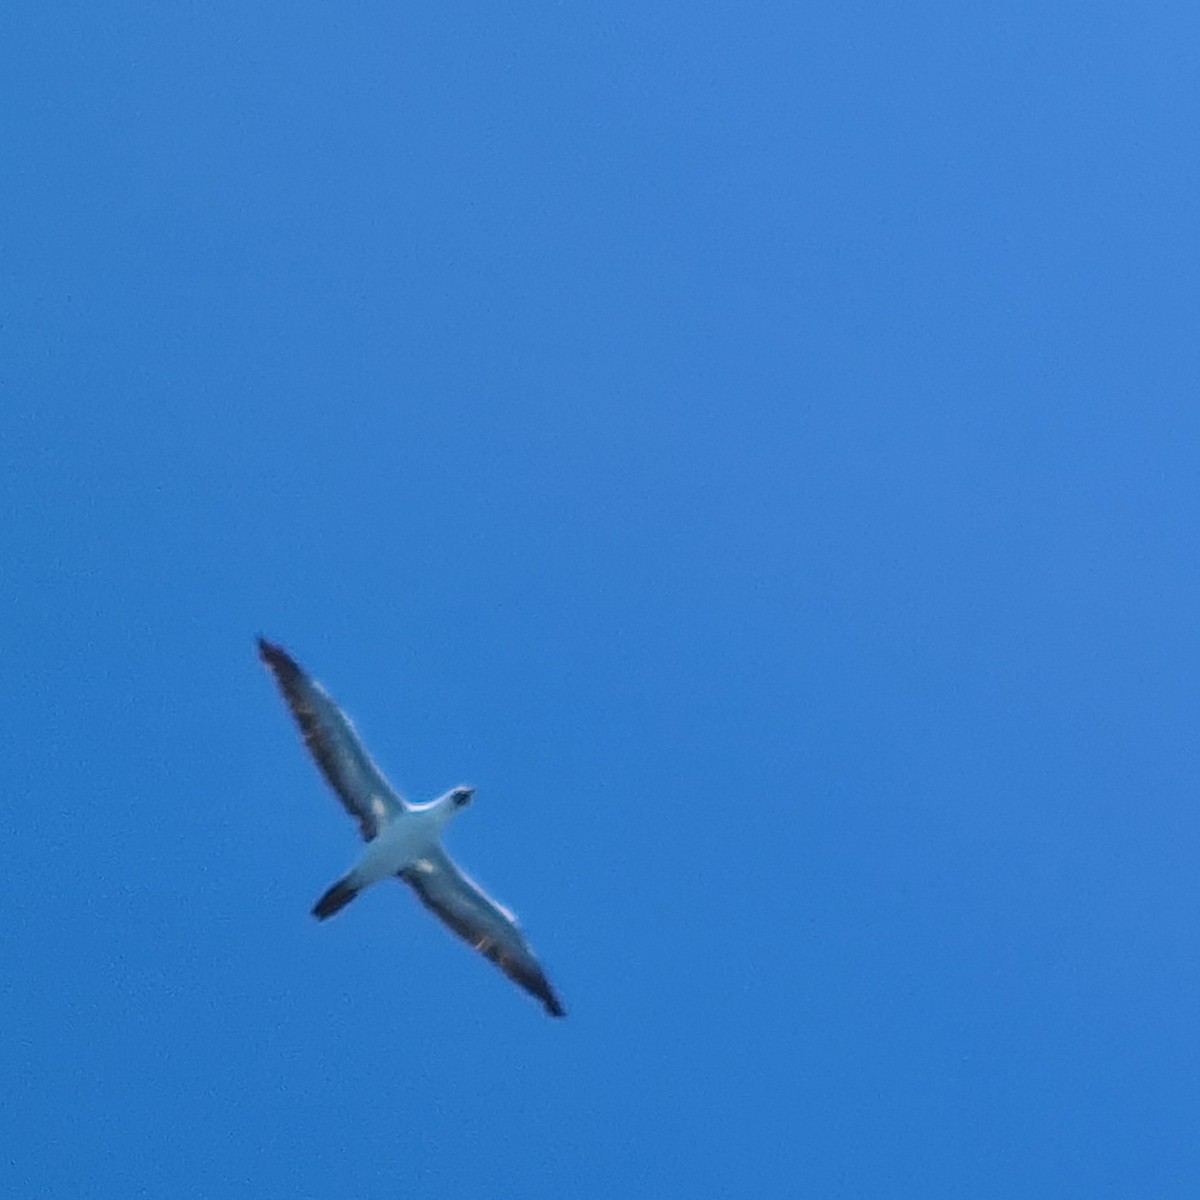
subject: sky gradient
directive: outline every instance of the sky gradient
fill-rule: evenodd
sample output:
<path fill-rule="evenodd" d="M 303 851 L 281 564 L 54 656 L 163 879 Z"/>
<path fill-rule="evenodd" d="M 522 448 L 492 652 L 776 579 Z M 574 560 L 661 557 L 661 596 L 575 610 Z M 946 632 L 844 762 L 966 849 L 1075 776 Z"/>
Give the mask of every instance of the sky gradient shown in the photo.
<path fill-rule="evenodd" d="M 1192 5 L 760 3 L 568 5 L 37 5 L 20 0 L 0 12 L 0 90 L 8 178 L 0 194 L 0 653 L 6 687 L 0 890 L 0 1190 L 14 1197 L 815 1197 L 947 1200 L 1194 1198 L 1200 1170 L 1197 533 L 1200 18 Z M 359 853 L 355 829 L 322 784 L 254 651 L 258 633 L 283 643 L 351 713 L 384 771 L 416 801 L 467 781 L 479 796 L 446 837 L 452 853 L 520 918 L 571 1014 L 558 1023 L 437 925 L 401 886 L 377 888 L 323 926 L 308 909 Z"/>

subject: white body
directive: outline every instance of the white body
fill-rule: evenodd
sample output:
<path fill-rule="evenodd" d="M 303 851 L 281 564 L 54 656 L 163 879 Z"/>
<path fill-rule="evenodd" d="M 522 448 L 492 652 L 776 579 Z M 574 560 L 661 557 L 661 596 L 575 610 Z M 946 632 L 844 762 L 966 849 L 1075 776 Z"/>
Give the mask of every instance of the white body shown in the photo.
<path fill-rule="evenodd" d="M 461 808 L 454 800 L 454 792 L 449 792 L 429 804 L 409 807 L 384 825 L 375 839 L 369 843 L 363 856 L 346 878 L 346 882 L 358 890 L 394 876 L 406 868 L 410 867 L 439 847 L 441 832 Z"/>

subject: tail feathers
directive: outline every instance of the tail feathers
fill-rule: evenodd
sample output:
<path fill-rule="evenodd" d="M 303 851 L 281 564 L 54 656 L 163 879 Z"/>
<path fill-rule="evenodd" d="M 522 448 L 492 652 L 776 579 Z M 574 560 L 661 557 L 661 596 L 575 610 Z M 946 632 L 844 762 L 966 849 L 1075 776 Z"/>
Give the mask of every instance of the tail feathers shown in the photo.
<path fill-rule="evenodd" d="M 351 902 L 358 893 L 359 889 L 351 885 L 346 879 L 342 879 L 329 888 L 316 903 L 312 910 L 312 914 L 319 920 L 324 920 L 334 915 Z"/>

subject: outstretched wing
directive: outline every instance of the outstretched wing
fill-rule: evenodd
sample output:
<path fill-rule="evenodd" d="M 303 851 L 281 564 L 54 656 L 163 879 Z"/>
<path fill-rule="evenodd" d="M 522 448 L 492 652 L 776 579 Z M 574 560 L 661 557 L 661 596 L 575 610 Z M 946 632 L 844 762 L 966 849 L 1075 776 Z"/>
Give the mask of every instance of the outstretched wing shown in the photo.
<path fill-rule="evenodd" d="M 326 691 L 303 670 L 283 648 L 260 637 L 258 643 L 260 657 L 271 671 L 302 733 L 307 746 L 322 773 L 347 810 L 357 821 L 364 839 L 370 841 L 393 816 L 404 809 L 404 802 L 369 756 L 351 722 Z"/>
<path fill-rule="evenodd" d="M 548 1013 L 556 1017 L 565 1016 L 565 1010 L 520 930 L 513 914 L 487 896 L 477 884 L 464 874 L 441 848 L 437 847 L 412 866 L 399 873 L 399 877 L 411 886 L 425 906 L 435 913 L 450 929 L 498 966 L 515 982 L 540 1000 Z"/>

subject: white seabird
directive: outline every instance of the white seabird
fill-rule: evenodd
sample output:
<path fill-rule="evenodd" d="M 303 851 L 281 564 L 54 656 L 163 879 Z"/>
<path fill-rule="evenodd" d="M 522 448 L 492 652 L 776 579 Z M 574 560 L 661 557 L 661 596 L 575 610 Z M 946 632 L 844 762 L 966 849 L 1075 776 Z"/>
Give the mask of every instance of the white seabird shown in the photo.
<path fill-rule="evenodd" d="M 324 893 L 311 912 L 321 921 L 335 914 L 370 884 L 395 876 L 410 885 L 421 901 L 454 932 L 502 969 L 511 979 L 540 1000 L 551 1016 L 564 1017 L 565 1011 L 518 926 L 514 915 L 495 901 L 459 869 L 440 844 L 440 836 L 447 823 L 473 799 L 475 789 L 459 786 L 425 805 L 409 805 L 389 783 L 369 756 L 349 719 L 332 698 L 280 646 L 258 638 L 259 656 L 272 672 L 318 766 L 350 815 L 355 818 L 368 847 L 357 866 Z"/>

